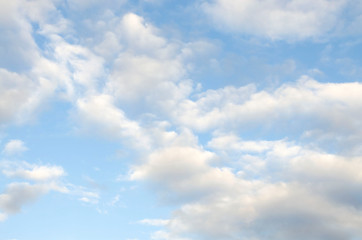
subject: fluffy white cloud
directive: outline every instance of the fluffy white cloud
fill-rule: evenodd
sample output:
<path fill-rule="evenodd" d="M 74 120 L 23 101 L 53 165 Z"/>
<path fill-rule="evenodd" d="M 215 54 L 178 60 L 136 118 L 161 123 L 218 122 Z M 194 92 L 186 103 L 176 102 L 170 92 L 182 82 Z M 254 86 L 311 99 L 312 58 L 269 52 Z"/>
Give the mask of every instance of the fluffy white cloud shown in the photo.
<path fill-rule="evenodd" d="M 185 74 L 185 69 L 182 56 L 182 46 L 159 36 L 158 30 L 151 25 L 145 22 L 143 18 L 130 12 L 122 18 L 115 34 L 124 47 L 124 51 L 122 51 L 114 62 L 113 70 L 110 76 L 110 81 L 108 82 L 106 91 L 122 100 L 132 100 L 160 98 L 165 102 L 177 95 L 178 88 L 183 92 L 182 85 L 180 88 L 175 84 L 180 81 Z"/>
<path fill-rule="evenodd" d="M 9 2 L 1 2 L 0 26 L 2 33 L 0 37 L 1 44 L 0 51 L 2 57 L 0 59 L 0 94 L 3 96 L 0 102 L 0 124 L 7 124 L 12 122 L 23 123 L 33 118 L 34 113 L 39 110 L 49 96 L 53 94 L 57 85 L 54 76 L 61 75 L 59 70 L 54 75 L 54 63 L 44 57 L 45 53 L 40 51 L 36 42 L 34 36 L 40 34 L 50 34 L 51 30 L 45 33 L 44 29 L 54 25 L 46 21 L 52 18 L 55 22 L 55 24 L 59 23 L 62 19 L 57 12 L 52 1 L 46 1 L 42 0 L 30 1 L 16 0 Z M 32 24 L 40 26 L 37 33 Z"/>
<path fill-rule="evenodd" d="M 361 94 L 362 88 L 361 83 L 320 83 L 308 77 L 304 76 L 294 84 L 285 84 L 272 91 L 256 91 L 252 85 L 239 88 L 227 87 L 217 90 L 210 90 L 203 93 L 194 101 L 186 100 L 180 103 L 178 108 L 171 112 L 176 123 L 185 126 L 201 131 L 213 129 L 228 131 L 238 129 L 241 133 L 256 129 L 261 129 L 265 132 L 284 133 L 288 129 L 293 129 L 293 133 L 302 136 L 307 139 L 313 138 L 315 143 L 322 142 L 328 140 L 336 141 L 342 148 L 354 154 L 360 154 L 358 142 L 361 138 L 362 116 Z M 339 135 L 339 140 L 334 136 Z"/>
<path fill-rule="evenodd" d="M 212 168 L 207 164 L 213 159 L 213 153 L 199 149 L 190 147 L 170 147 L 151 153 L 144 165 L 136 166 L 131 170 L 131 180 L 144 180 L 157 189 L 162 196 L 162 200 L 169 201 L 182 202 L 186 200 L 197 198 L 202 196 L 206 197 L 210 194 L 226 191 L 231 189 L 235 180 L 231 172 L 227 169 L 220 169 Z"/>
<path fill-rule="evenodd" d="M 255 142 L 249 141 L 245 143 L 234 136 L 223 136 L 211 141 L 210 146 L 227 151 L 233 151 L 239 153 L 231 160 L 235 162 L 232 169 L 221 168 L 213 166 L 217 164 L 214 154 L 195 147 L 171 147 L 154 152 L 146 159 L 144 164 L 134 167 L 131 173 L 132 179 L 141 179 L 147 181 L 159 195 L 162 201 L 171 201 L 183 204 L 181 208 L 173 213 L 170 220 L 166 226 L 170 232 L 162 232 L 160 236 L 170 237 L 193 236 L 199 239 L 291 239 L 341 239 L 357 237 L 362 233 L 359 227 L 362 222 L 360 199 L 358 193 L 362 183 L 361 175 L 357 170 L 361 168 L 362 158 L 348 158 L 325 153 L 294 145 L 283 140 L 274 142 L 268 141 Z M 259 168 L 252 168 L 248 159 L 250 154 L 263 163 Z M 260 143 L 260 149 L 256 147 Z"/>
<path fill-rule="evenodd" d="M 303 186 L 296 184 L 265 184 L 253 189 L 245 189 L 237 194 L 231 194 L 222 198 L 217 198 L 204 202 L 191 203 L 183 207 L 178 211 L 174 213 L 174 218 L 170 221 L 171 228 L 174 232 L 185 233 L 192 233 L 196 238 L 205 239 L 297 239 L 341 239 L 358 237 L 361 233 L 359 226 L 362 220 L 360 216 L 361 211 L 345 206 L 338 205 L 328 201 L 307 190 Z M 340 227 L 335 228 L 336 224 Z"/>
<path fill-rule="evenodd" d="M 99 95 L 95 96 L 92 96 L 88 98 L 77 100 L 77 111 L 76 116 L 81 122 L 80 130 L 89 129 L 91 128 L 93 132 L 95 131 L 107 136 L 118 138 L 125 138 L 131 141 L 134 147 L 140 147 L 145 149 L 149 148 L 150 141 L 144 131 L 137 122 L 127 119 L 123 111 L 114 105 L 114 99 L 108 95 Z"/>
<path fill-rule="evenodd" d="M 294 0 L 290 1 L 278 0 L 263 0 L 259 1 L 247 0 L 242 1 L 232 0 L 214 0 L 203 4 L 204 11 L 210 16 L 213 21 L 219 28 L 237 32 L 244 34 L 249 34 L 273 39 L 274 40 L 284 39 L 289 40 L 301 40 L 309 38 L 317 38 L 321 37 L 337 28 L 341 22 L 343 10 L 349 1 L 345 0 L 334 0 L 330 1 L 326 0 Z"/>
<path fill-rule="evenodd" d="M 10 140 L 5 146 L 2 152 L 3 153 L 7 155 L 12 155 L 23 152 L 29 149 L 26 147 L 24 142 L 20 140 Z"/>

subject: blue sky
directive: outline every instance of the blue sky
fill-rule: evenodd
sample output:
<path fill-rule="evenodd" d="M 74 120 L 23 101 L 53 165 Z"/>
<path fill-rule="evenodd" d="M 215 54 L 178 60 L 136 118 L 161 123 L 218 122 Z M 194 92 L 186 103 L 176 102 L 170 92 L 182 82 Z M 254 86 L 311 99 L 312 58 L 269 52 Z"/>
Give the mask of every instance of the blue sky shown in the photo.
<path fill-rule="evenodd" d="M 194 1 L 130 0 L 2 0 L 0 4 L 0 240 L 76 240 L 80 239 L 135 240 L 225 240 L 271 240 L 308 239 L 329 240 L 362 239 L 362 179 L 360 171 L 362 167 L 362 57 L 362 2 L 353 0 L 198 0 Z"/>

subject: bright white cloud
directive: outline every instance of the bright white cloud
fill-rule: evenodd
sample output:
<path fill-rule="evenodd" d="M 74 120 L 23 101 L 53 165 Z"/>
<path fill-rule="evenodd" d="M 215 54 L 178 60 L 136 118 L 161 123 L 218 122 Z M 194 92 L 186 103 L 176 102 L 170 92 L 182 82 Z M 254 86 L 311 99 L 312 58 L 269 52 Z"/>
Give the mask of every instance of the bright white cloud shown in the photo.
<path fill-rule="evenodd" d="M 110 80 L 107 84 L 107 91 L 121 100 L 158 99 L 162 97 L 163 102 L 173 98 L 172 94 L 177 95 L 177 88 L 179 88 L 175 83 L 180 81 L 185 74 L 185 69 L 182 60 L 182 47 L 177 43 L 173 43 L 159 36 L 158 30 L 148 23 L 141 17 L 132 13 L 128 13 L 122 18 L 116 32 L 115 32 L 124 47 L 124 51 L 120 53 L 114 63 L 113 71 L 110 76 Z M 180 86 L 180 91 L 184 91 Z M 170 90 L 165 91 L 166 88 Z"/>
<path fill-rule="evenodd" d="M 336 29 L 341 23 L 341 17 L 344 8 L 349 1 L 345 0 L 334 0 L 330 1 L 326 0 L 294 0 L 290 1 L 278 0 L 264 0 L 260 1 L 246 0 L 242 1 L 232 0 L 215 0 L 203 3 L 203 9 L 220 29 L 225 29 L 243 34 L 249 34 L 269 38 L 275 40 L 301 40 L 309 38 L 320 38 Z"/>
<path fill-rule="evenodd" d="M 248 86 L 239 88 L 227 87 L 217 90 L 210 90 L 203 93 L 194 101 L 186 100 L 180 103 L 179 107 L 171 113 L 176 123 L 185 126 L 201 131 L 215 129 L 228 131 L 233 129 L 242 132 L 252 129 L 261 128 L 265 131 L 282 133 L 290 129 L 308 139 L 312 138 L 322 141 L 328 139 L 337 141 L 336 136 L 340 138 L 339 145 L 346 141 L 350 144 L 344 147 L 355 154 L 359 154 L 358 142 L 361 137 L 362 115 L 361 95 L 362 87 L 361 83 L 320 83 L 308 77 L 304 76 L 294 84 L 285 84 L 272 91 L 256 91 L 254 86 Z"/>
<path fill-rule="evenodd" d="M 148 137 L 144 132 L 137 122 L 127 119 L 122 110 L 118 108 L 114 105 L 114 101 L 112 97 L 108 95 L 100 95 L 94 96 L 84 99 L 79 99 L 77 103 L 78 111 L 77 116 L 82 123 L 81 129 L 87 129 L 91 128 L 92 130 L 104 135 L 119 138 L 125 138 L 131 141 L 133 146 L 148 149 L 150 143 Z"/>
<path fill-rule="evenodd" d="M 26 147 L 24 142 L 20 140 L 10 140 L 5 146 L 2 152 L 4 154 L 9 155 L 13 155 L 19 153 L 21 153 L 29 149 Z"/>
<path fill-rule="evenodd" d="M 231 190 L 236 183 L 235 178 L 229 169 L 225 168 L 213 168 L 208 166 L 214 157 L 212 153 L 200 149 L 189 147 L 170 147 L 150 154 L 145 165 L 135 166 L 131 173 L 131 179 L 136 180 L 144 180 L 157 189 L 162 197 L 163 201 L 182 202 L 197 198 L 203 197 L 207 198 L 211 194 L 221 194 L 225 191 Z"/>
<path fill-rule="evenodd" d="M 56 179 L 65 175 L 65 173 L 62 167 L 56 166 L 45 166 L 29 165 L 28 168 L 18 168 L 10 170 L 8 169 L 3 170 L 3 173 L 8 177 L 17 178 L 21 178 L 29 180 L 40 181 L 47 181 Z"/>

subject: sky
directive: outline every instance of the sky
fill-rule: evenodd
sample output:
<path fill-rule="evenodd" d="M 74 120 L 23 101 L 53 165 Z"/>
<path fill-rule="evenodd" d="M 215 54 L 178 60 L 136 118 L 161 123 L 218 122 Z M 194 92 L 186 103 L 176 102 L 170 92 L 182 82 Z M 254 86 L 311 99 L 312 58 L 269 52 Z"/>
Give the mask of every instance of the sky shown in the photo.
<path fill-rule="evenodd" d="M 0 240 L 99 240 L 327 240 L 362 240 L 362 235 L 362 27 L 362 2 L 357 0 L 154 0 L 0 0 Z"/>

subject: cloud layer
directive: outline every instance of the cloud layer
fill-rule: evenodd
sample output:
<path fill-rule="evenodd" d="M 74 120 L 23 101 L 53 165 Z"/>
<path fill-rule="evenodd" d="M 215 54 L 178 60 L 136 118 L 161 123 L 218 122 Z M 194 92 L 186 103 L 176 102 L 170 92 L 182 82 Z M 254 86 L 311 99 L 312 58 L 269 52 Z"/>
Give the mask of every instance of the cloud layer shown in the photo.
<path fill-rule="evenodd" d="M 192 79 L 192 74 L 201 69 L 198 57 L 209 51 L 224 47 L 235 39 L 219 44 L 230 33 L 249 38 L 259 38 L 271 45 L 277 40 L 285 40 L 284 44 L 295 47 L 296 42 L 320 42 L 352 32 L 361 20 L 360 5 L 348 0 L 268 0 L 252 1 L 218 0 L 197 2 L 195 13 L 204 12 L 213 22 L 212 31 L 222 31 L 221 37 L 213 32 L 208 40 L 200 36 L 202 30 L 190 33 L 191 37 L 180 37 L 166 24 L 158 28 L 148 15 L 142 16 L 143 11 L 126 11 L 129 6 L 142 6 L 143 0 L 135 5 L 126 1 L 73 1 L 17 0 L 0 3 L 0 30 L 7 34 L 0 34 L 0 74 L 0 129 L 15 124 L 26 124 L 40 113 L 48 102 L 66 103 L 69 116 L 62 116 L 77 133 L 114 140 L 131 153 L 121 164 L 129 166 L 125 179 L 133 184 L 142 183 L 155 194 L 161 204 L 173 207 L 168 219 L 145 216 L 138 223 L 161 228 L 149 236 L 153 239 L 273 240 L 302 239 L 358 239 L 362 234 L 362 199 L 359 192 L 362 186 L 362 176 L 359 171 L 362 167 L 362 83 L 341 80 L 335 83 L 323 82 L 308 75 L 313 71 L 323 75 L 317 68 L 304 70 L 300 77 L 280 84 L 262 85 L 255 78 L 251 84 L 233 83 L 219 88 L 212 85 L 208 79 L 203 79 L 202 84 Z M 16 159 L 28 149 L 23 141 L 14 139 L 5 141 L 0 168 L 2 175 L 8 182 L 0 196 L 0 222 L 51 191 L 73 195 L 84 204 L 99 206 L 101 200 L 100 187 L 92 178 L 84 177 L 96 190 L 69 183 L 65 179 L 67 171 L 59 164 L 44 164 Z M 289 72 L 297 71 L 299 64 L 289 56 L 282 60 Z M 113 206 L 121 200 L 118 192 L 109 203 Z M 207 60 L 216 66 L 219 60 L 209 55 Z M 100 159 L 94 160 L 97 164 L 113 164 Z M 235 46 L 229 52 L 237 51 Z"/>

